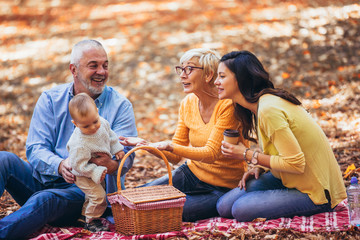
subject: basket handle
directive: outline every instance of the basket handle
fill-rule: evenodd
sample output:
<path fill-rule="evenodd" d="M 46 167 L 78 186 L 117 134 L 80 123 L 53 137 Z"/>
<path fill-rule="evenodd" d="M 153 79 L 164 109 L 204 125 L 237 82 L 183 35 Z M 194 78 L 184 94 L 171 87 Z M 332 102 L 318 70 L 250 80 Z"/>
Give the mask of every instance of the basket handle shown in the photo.
<path fill-rule="evenodd" d="M 117 179 L 117 183 L 118 191 L 122 190 L 121 187 L 120 177 L 122 169 L 126 159 L 128 158 L 130 154 L 140 149 L 151 150 L 155 151 L 158 154 L 158 156 L 159 154 L 166 164 L 168 172 L 169 178 L 169 185 L 172 185 L 172 175 L 170 166 L 165 156 L 161 151 L 154 147 L 148 146 L 140 146 L 132 148 L 130 151 L 129 150 L 126 154 L 122 159 L 120 165 L 118 169 Z"/>

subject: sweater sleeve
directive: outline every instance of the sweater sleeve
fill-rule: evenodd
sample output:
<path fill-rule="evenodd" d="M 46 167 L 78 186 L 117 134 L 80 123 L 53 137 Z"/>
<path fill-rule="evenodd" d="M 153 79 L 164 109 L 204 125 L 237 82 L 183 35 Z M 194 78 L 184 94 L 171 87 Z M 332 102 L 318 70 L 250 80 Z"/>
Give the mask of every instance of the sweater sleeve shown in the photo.
<path fill-rule="evenodd" d="M 100 182 L 101 177 L 102 173 L 106 170 L 106 167 L 100 166 L 95 165 L 97 164 L 91 163 L 89 161 L 91 157 L 91 152 L 90 150 L 85 148 L 86 147 L 75 147 L 69 151 L 70 164 L 73 169 L 77 172 L 83 176 L 90 178 L 96 183 L 99 184 Z"/>
<path fill-rule="evenodd" d="M 296 138 L 290 128 L 286 113 L 280 110 L 275 107 L 270 107 L 260 113 L 259 114 L 259 119 L 261 119 L 260 126 L 261 130 L 265 135 L 271 141 L 275 147 L 278 153 L 277 155 L 272 155 L 270 161 L 270 166 L 272 170 L 283 172 L 298 174 L 304 173 L 305 165 L 305 158 L 301 148 Z"/>
<path fill-rule="evenodd" d="M 121 145 L 117 136 L 115 132 L 110 129 L 110 151 L 112 155 L 113 155 L 119 152 L 124 150 L 124 149 L 123 145 Z"/>
<path fill-rule="evenodd" d="M 270 167 L 275 170 L 289 173 L 300 174 L 304 173 L 305 167 L 305 158 L 303 153 L 297 140 L 290 129 L 291 128 L 282 128 L 282 129 L 275 131 L 272 136 L 274 144 L 279 153 L 278 155 L 272 155 L 270 161 Z"/>
<path fill-rule="evenodd" d="M 212 163 L 220 157 L 221 153 L 221 143 L 223 139 L 223 131 L 228 128 L 239 128 L 239 123 L 233 116 L 234 111 L 232 103 L 229 101 L 226 102 L 222 102 L 214 108 L 215 116 L 215 122 L 213 127 L 208 131 L 211 131 L 208 139 L 206 143 L 203 147 L 197 147 L 189 146 L 189 131 L 186 127 L 180 126 L 182 127 L 179 132 L 174 138 L 173 141 L 174 149 L 173 153 L 179 156 L 191 159 L 192 160 L 199 161 L 207 163 Z M 179 114 L 181 119 L 187 109 L 189 112 L 189 108 L 194 108 L 194 106 L 187 106 L 183 105 Z"/>
<path fill-rule="evenodd" d="M 123 151 L 124 147 L 120 144 L 118 137 L 114 131 L 110 128 L 110 125 L 108 121 L 103 118 L 101 118 L 102 120 L 102 124 L 104 124 L 105 129 L 109 136 L 110 149 L 110 153 L 113 155 L 119 152 L 119 151 Z"/>

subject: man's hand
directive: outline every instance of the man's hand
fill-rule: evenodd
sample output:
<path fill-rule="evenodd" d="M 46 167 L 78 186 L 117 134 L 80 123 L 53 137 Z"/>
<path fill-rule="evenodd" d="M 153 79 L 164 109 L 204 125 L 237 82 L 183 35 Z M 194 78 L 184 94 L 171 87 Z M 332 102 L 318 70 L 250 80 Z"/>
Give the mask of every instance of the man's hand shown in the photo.
<path fill-rule="evenodd" d="M 64 178 L 65 181 L 71 184 L 75 182 L 75 176 L 71 173 L 72 169 L 69 162 L 69 160 L 68 158 L 60 162 L 58 171 L 60 175 Z"/>
<path fill-rule="evenodd" d="M 107 169 L 108 174 L 111 174 L 118 170 L 119 164 L 119 162 L 112 159 L 108 154 L 99 152 L 94 154 L 97 156 L 90 159 L 90 162 L 95 164 L 99 166 L 105 166 Z"/>
<path fill-rule="evenodd" d="M 105 178 L 107 173 L 107 170 L 105 169 L 102 174 L 100 180 L 100 182 L 104 181 Z"/>
<path fill-rule="evenodd" d="M 121 160 L 124 156 L 125 155 L 124 151 L 120 151 L 116 153 L 115 156 L 117 160 Z"/>

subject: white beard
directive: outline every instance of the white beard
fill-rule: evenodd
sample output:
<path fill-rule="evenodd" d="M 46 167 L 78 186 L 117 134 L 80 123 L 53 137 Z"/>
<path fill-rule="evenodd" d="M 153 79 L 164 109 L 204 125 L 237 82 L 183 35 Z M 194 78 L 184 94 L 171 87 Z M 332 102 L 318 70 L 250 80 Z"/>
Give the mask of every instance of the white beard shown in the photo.
<path fill-rule="evenodd" d="M 105 87 L 105 83 L 102 87 L 93 87 L 91 84 L 91 82 L 87 82 L 80 74 L 78 77 L 78 79 L 86 89 L 88 89 L 89 92 L 94 95 L 98 95 L 102 93 Z"/>

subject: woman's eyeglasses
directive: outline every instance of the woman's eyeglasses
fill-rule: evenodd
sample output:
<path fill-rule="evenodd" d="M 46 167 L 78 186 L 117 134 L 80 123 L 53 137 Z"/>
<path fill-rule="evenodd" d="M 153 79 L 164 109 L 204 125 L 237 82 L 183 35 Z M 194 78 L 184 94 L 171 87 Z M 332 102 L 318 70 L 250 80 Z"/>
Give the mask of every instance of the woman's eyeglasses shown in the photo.
<path fill-rule="evenodd" d="M 176 69 L 176 73 L 179 75 L 181 75 L 183 71 L 184 71 L 186 75 L 189 75 L 193 70 L 194 69 L 203 69 L 203 67 L 199 67 L 189 66 L 184 67 L 184 68 L 180 66 L 176 66 L 175 69 Z"/>

